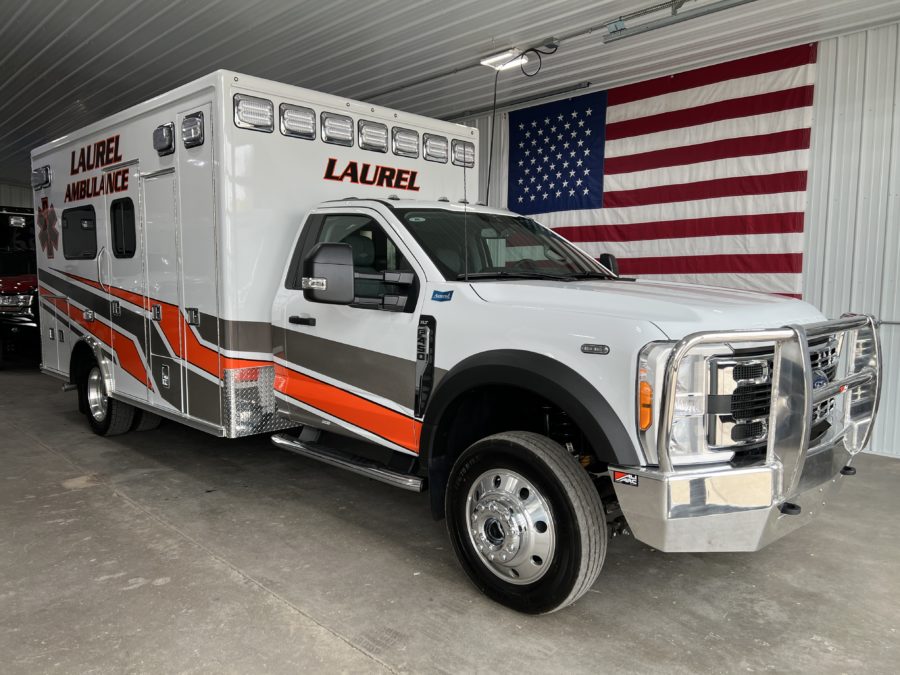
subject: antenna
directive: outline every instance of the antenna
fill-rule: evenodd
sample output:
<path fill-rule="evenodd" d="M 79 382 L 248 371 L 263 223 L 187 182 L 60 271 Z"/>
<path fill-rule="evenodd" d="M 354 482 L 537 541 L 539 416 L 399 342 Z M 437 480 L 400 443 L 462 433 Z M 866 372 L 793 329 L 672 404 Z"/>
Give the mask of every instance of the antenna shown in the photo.
<path fill-rule="evenodd" d="M 464 175 L 463 176 L 464 196 L 463 200 L 464 214 L 464 279 L 467 284 L 469 280 L 468 275 L 469 268 L 468 261 L 469 254 L 468 243 L 468 235 L 467 220 L 468 206 L 469 202 L 467 196 L 467 168 L 463 166 Z"/>

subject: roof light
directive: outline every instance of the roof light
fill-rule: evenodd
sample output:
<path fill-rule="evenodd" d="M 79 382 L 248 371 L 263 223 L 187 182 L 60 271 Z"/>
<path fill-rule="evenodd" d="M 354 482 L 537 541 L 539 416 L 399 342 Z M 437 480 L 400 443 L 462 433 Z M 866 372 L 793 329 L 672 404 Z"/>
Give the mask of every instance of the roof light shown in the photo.
<path fill-rule="evenodd" d="M 272 133 L 274 127 L 274 111 L 273 104 L 270 100 L 239 94 L 234 94 L 234 122 L 237 127 Z"/>
<path fill-rule="evenodd" d="M 392 131 L 392 149 L 395 155 L 416 158 L 419 156 L 419 136 L 418 132 L 408 129 L 398 127 L 394 127 Z"/>
<path fill-rule="evenodd" d="M 321 113 L 322 139 L 326 142 L 340 145 L 349 146 L 353 146 L 353 121 L 351 117 L 325 112 Z"/>
<path fill-rule="evenodd" d="M 31 184 L 34 191 L 47 187 L 51 184 L 51 170 L 49 166 L 43 166 L 33 169 L 31 176 Z"/>
<path fill-rule="evenodd" d="M 153 136 L 153 147 L 157 152 L 159 156 L 165 156 L 175 152 L 174 123 L 168 123 L 159 126 L 154 129 Z"/>
<path fill-rule="evenodd" d="M 473 143 L 466 141 L 452 140 L 452 164 L 469 168 L 474 167 L 475 161 L 475 148 Z"/>
<path fill-rule="evenodd" d="M 369 121 L 361 120 L 358 122 L 359 144 L 360 148 L 370 150 L 387 153 L 388 139 L 388 129 L 385 124 Z"/>
<path fill-rule="evenodd" d="M 423 155 L 425 160 L 445 163 L 448 161 L 449 149 L 449 144 L 446 137 L 426 133 L 423 136 Z"/>
<path fill-rule="evenodd" d="M 480 60 L 480 64 L 497 70 L 504 70 L 527 64 L 529 60 L 527 55 L 522 53 L 518 48 L 512 48 L 501 53 Z"/>
<path fill-rule="evenodd" d="M 203 112 L 199 112 L 185 116 L 182 121 L 181 132 L 183 143 L 186 148 L 196 147 L 202 145 L 204 141 L 204 133 Z"/>
<path fill-rule="evenodd" d="M 279 108 L 280 112 L 280 130 L 283 135 L 287 136 L 312 140 L 316 138 L 316 116 L 314 110 L 309 108 L 282 103 Z"/>

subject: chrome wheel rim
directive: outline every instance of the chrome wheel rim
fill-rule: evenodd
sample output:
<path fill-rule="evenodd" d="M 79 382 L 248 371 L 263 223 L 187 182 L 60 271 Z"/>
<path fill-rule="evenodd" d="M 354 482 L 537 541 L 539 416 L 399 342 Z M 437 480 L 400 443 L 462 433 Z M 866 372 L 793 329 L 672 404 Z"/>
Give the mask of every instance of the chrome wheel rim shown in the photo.
<path fill-rule="evenodd" d="M 90 413 L 95 421 L 99 422 L 103 422 L 107 416 L 108 406 L 108 398 L 106 394 L 102 376 L 100 369 L 96 366 L 90 371 L 87 382 L 87 396 Z"/>
<path fill-rule="evenodd" d="M 548 501 L 534 485 L 520 474 L 507 469 L 494 469 L 479 476 L 469 489 L 465 507 L 467 532 L 474 550 L 487 569 L 506 582 L 521 585 L 537 582 L 547 571 L 552 561 L 556 546 L 555 525 Z"/>

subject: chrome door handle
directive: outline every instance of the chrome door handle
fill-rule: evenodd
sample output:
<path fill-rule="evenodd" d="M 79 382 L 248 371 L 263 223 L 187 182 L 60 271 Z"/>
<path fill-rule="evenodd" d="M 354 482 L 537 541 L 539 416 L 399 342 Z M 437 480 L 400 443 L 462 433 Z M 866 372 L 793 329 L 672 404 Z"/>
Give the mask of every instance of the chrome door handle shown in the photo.
<path fill-rule="evenodd" d="M 104 245 L 100 250 L 97 255 L 97 261 L 98 283 L 100 285 L 101 289 L 108 293 L 109 289 L 108 285 L 104 285 L 102 278 L 102 274 L 101 261 L 106 250 Z"/>

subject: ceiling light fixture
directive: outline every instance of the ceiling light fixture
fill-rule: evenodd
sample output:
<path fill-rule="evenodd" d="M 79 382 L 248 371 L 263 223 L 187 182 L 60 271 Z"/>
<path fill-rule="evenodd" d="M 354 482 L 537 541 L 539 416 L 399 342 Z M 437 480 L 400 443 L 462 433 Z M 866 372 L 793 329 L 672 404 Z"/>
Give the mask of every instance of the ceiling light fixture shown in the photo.
<path fill-rule="evenodd" d="M 602 37 L 603 43 L 608 43 L 703 16 L 751 2 L 756 0 L 720 0 L 688 10 L 680 11 L 687 0 L 671 0 L 623 15 L 604 24 L 608 33 Z M 625 25 L 634 19 L 660 12 L 668 10 L 672 13 L 667 16 L 632 26 Z"/>
<path fill-rule="evenodd" d="M 516 48 L 512 48 L 500 53 L 480 60 L 480 64 L 499 71 L 521 66 L 527 64 L 529 60 L 528 54 L 522 54 L 522 51 Z"/>

